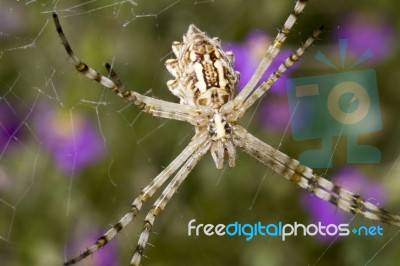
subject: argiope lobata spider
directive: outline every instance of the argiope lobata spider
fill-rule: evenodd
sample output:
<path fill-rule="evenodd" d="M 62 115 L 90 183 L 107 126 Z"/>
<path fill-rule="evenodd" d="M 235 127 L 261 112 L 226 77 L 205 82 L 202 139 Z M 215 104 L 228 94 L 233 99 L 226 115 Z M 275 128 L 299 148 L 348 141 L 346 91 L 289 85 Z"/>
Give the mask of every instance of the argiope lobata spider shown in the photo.
<path fill-rule="evenodd" d="M 143 95 L 127 89 L 121 82 L 110 64 L 106 63 L 107 76 L 102 75 L 84 63 L 74 54 L 61 27 L 57 14 L 53 13 L 54 22 L 59 36 L 71 62 L 80 73 L 108 88 L 137 106 L 142 110 L 154 116 L 184 121 L 195 126 L 195 135 L 185 149 L 158 175 L 148 184 L 134 200 L 128 212 L 110 229 L 85 251 L 78 256 L 65 262 L 64 265 L 72 265 L 90 255 L 105 245 L 136 217 L 144 203 L 175 173 L 170 181 L 145 217 L 143 229 L 141 233 L 130 265 L 139 265 L 156 217 L 163 211 L 167 203 L 202 157 L 209 151 L 218 169 L 222 168 L 226 160 L 231 168 L 235 165 L 236 155 L 236 148 L 239 148 L 287 179 L 295 183 L 307 191 L 345 211 L 361 215 L 369 219 L 380 221 L 400 227 L 400 216 L 389 213 L 385 210 L 338 186 L 316 174 L 312 170 L 253 136 L 236 123 L 261 96 L 266 93 L 283 72 L 296 62 L 321 33 L 322 27 L 314 32 L 303 45 L 290 55 L 269 78 L 256 87 L 262 76 L 278 53 L 296 20 L 305 7 L 307 0 L 298 0 L 293 10 L 267 51 L 261 62 L 250 80 L 239 94 L 234 97 L 234 92 L 239 79 L 239 74 L 233 70 L 234 57 L 232 53 L 222 51 L 219 38 L 210 38 L 192 24 L 183 38 L 183 42 L 174 42 L 171 47 L 176 58 L 167 60 L 165 64 L 168 70 L 175 78 L 167 82 L 168 89 L 180 99 L 180 104 L 168 102 Z"/>

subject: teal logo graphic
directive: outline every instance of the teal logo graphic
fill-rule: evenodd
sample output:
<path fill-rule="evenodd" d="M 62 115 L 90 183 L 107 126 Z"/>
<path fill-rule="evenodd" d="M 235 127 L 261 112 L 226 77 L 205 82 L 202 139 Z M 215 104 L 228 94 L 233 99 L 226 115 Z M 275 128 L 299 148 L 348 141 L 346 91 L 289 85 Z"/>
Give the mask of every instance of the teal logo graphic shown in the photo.
<path fill-rule="evenodd" d="M 287 91 L 290 111 L 292 115 L 291 126 L 293 138 L 298 141 L 321 139 L 321 145 L 319 149 L 303 151 L 298 158 L 301 163 L 314 168 L 325 168 L 332 167 L 333 139 L 339 136 L 346 138 L 347 148 L 347 163 L 379 163 L 382 155 L 377 148 L 371 145 L 359 143 L 358 135 L 378 131 L 382 128 L 376 73 L 374 69 L 356 70 L 351 71 L 351 69 L 372 56 L 372 52 L 368 48 L 350 67 L 349 71 L 339 72 L 332 74 L 304 77 L 287 80 Z M 339 43 L 340 56 L 343 70 L 345 67 L 347 44 L 347 40 L 341 39 Z M 317 52 L 316 59 L 333 68 L 338 69 L 323 53 Z"/>

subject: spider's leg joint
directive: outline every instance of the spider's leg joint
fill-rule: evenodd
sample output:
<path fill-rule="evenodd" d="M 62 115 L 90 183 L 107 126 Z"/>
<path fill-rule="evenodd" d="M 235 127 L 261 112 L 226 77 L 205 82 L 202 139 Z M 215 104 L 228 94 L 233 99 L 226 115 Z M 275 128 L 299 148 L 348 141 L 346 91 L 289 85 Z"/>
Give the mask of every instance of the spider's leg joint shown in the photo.
<path fill-rule="evenodd" d="M 283 43 L 279 40 L 275 39 L 273 42 L 273 44 L 272 44 L 274 49 L 280 49 Z"/>
<path fill-rule="evenodd" d="M 147 199 L 151 197 L 152 196 L 147 193 L 143 191 L 143 193 L 142 191 L 138 197 L 142 202 L 146 201 Z M 152 183 L 149 184 L 152 185 Z"/>
<path fill-rule="evenodd" d="M 108 240 L 106 236 L 105 235 L 101 236 L 96 242 L 96 244 L 98 247 L 102 247 L 108 243 Z"/>
<path fill-rule="evenodd" d="M 299 183 L 301 180 L 301 176 L 299 174 L 295 173 L 290 177 L 290 181 L 294 182 L 295 183 Z"/>
<path fill-rule="evenodd" d="M 154 206 L 152 210 L 152 213 L 155 217 L 156 216 L 162 212 L 163 210 L 163 208 L 162 207 L 158 205 L 159 206 Z"/>
<path fill-rule="evenodd" d="M 297 53 L 295 52 L 291 54 L 290 59 L 290 60 L 294 62 L 299 60 L 299 57 Z"/>
<path fill-rule="evenodd" d="M 81 62 L 80 63 L 76 65 L 76 68 L 78 72 L 82 72 L 83 73 L 87 71 L 88 71 L 88 67 L 85 63 Z"/>
<path fill-rule="evenodd" d="M 143 225 L 144 229 L 145 230 L 146 230 L 150 232 L 152 230 L 152 226 L 153 227 L 151 222 L 147 220 L 144 221 L 144 227 Z"/>

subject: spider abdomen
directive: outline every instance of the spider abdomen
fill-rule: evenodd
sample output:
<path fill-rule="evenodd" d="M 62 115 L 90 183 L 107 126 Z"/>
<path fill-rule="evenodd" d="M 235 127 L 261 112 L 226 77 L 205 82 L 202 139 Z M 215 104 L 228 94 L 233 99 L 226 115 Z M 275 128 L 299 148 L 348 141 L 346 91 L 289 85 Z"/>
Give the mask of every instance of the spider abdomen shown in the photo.
<path fill-rule="evenodd" d="M 182 104 L 198 106 L 208 106 L 214 109 L 218 109 L 223 105 L 233 98 L 234 89 L 238 81 L 238 73 L 234 72 L 233 65 L 234 60 L 232 53 L 223 51 L 221 47 L 220 42 L 217 38 L 209 38 L 205 33 L 200 31 L 196 26 L 190 25 L 188 31 L 183 37 L 183 42 L 173 42 L 172 49 L 177 58 L 175 59 L 170 59 L 166 61 L 166 66 L 169 71 L 176 79 L 167 82 L 167 86 L 174 95 L 180 98 Z"/>

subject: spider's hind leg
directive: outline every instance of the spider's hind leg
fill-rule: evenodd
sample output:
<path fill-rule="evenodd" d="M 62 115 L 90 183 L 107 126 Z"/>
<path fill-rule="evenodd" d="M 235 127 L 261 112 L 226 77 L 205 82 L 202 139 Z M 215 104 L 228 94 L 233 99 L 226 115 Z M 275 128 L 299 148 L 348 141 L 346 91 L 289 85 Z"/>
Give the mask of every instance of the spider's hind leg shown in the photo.
<path fill-rule="evenodd" d="M 210 147 L 210 141 L 204 141 L 193 153 L 186 161 L 171 181 L 166 187 L 161 194 L 154 204 L 152 208 L 148 213 L 145 218 L 143 229 L 140 235 L 136 249 L 130 263 L 131 266 L 139 266 L 144 251 L 154 224 L 156 218 L 164 209 L 166 205 L 172 197 L 175 194 L 182 183 L 200 160 L 209 149 Z"/>
<path fill-rule="evenodd" d="M 144 202 L 151 198 L 158 189 L 171 177 L 173 173 L 179 170 L 181 172 L 183 168 L 187 170 L 190 168 L 181 167 L 189 160 L 194 157 L 197 158 L 198 149 L 202 147 L 207 138 L 207 133 L 198 133 L 193 138 L 186 148 L 158 175 L 148 184 L 134 200 L 129 211 L 114 225 L 95 242 L 79 255 L 65 262 L 64 261 L 64 266 L 73 265 L 94 253 L 112 240 L 123 229 L 130 223 L 132 222 L 139 212 Z"/>

